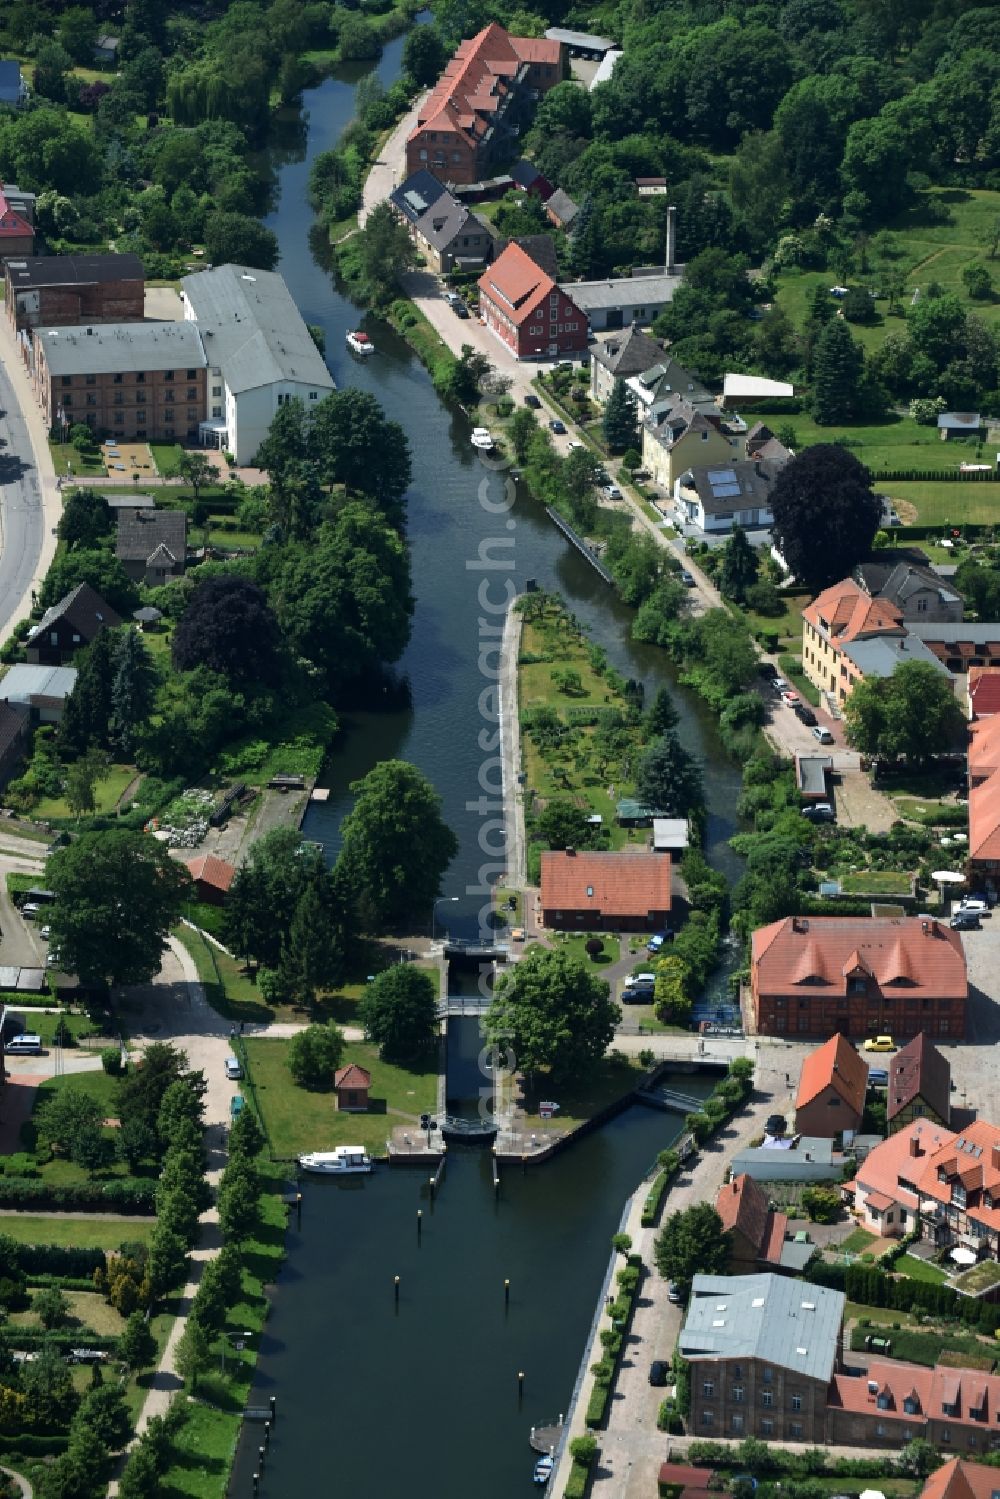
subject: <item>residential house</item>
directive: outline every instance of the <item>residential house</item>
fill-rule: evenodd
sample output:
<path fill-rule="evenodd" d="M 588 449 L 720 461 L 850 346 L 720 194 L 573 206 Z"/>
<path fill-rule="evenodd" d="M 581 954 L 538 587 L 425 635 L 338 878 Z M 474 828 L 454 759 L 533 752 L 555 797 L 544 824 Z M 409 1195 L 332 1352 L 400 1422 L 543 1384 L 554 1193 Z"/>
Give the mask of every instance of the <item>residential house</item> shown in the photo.
<path fill-rule="evenodd" d="M 622 329 L 633 323 L 645 326 L 651 324 L 671 300 L 682 279 L 682 267 L 677 267 L 669 274 L 660 269 L 649 271 L 639 267 L 629 276 L 596 281 L 563 282 L 563 289 L 585 313 L 593 332 Z"/>
<path fill-rule="evenodd" d="M 889 1082 L 887 1094 L 887 1121 L 890 1132 L 897 1132 L 917 1119 L 925 1118 L 944 1127 L 949 1124 L 951 1109 L 951 1077 L 950 1064 L 922 1031 L 891 1057 L 889 1064 Z"/>
<path fill-rule="evenodd" d="M 540 269 L 554 281 L 559 278 L 558 259 L 555 238 L 546 231 L 537 234 L 517 236 L 510 240 L 504 239 L 496 239 L 494 254 L 498 257 L 510 242 L 522 249 Z"/>
<path fill-rule="evenodd" d="M 937 418 L 937 428 L 941 439 L 979 437 L 983 423 L 979 412 L 943 412 Z"/>
<path fill-rule="evenodd" d="M 509 173 L 515 187 L 527 193 L 529 197 L 537 197 L 545 204 L 555 191 L 554 186 L 534 164 L 525 158 L 521 158 L 511 166 Z"/>
<path fill-rule="evenodd" d="M 96 432 L 109 431 L 119 440 L 196 440 L 205 406 L 206 360 L 199 331 L 190 323 L 135 323 L 33 329 L 30 349 L 32 382 L 47 425 L 55 429 L 86 422 Z"/>
<path fill-rule="evenodd" d="M 97 38 L 94 45 L 94 61 L 99 63 L 114 64 L 117 60 L 120 43 L 119 37 L 108 33 L 102 33 Z"/>
<path fill-rule="evenodd" d="M 809 1054 L 803 1061 L 796 1100 L 795 1131 L 800 1134 L 822 1137 L 834 1137 L 860 1128 L 864 1111 L 868 1077 L 868 1065 L 844 1035 L 836 1034 Z"/>
<path fill-rule="evenodd" d="M 668 1460 L 660 1464 L 658 1472 L 658 1492 L 673 1499 L 710 1499 L 709 1492 L 720 1499 L 732 1499 L 729 1490 L 715 1488 L 719 1481 L 719 1476 L 713 1468 L 695 1468 L 685 1464 Z"/>
<path fill-rule="evenodd" d="M 849 1201 L 853 1197 L 855 1210 L 863 1227 L 883 1237 L 901 1237 L 915 1227 L 924 1200 L 923 1181 L 928 1163 L 941 1149 L 949 1146 L 958 1138 L 952 1131 L 927 1119 L 914 1119 L 869 1151 L 859 1166 L 853 1182 L 844 1184 L 844 1196 Z"/>
<path fill-rule="evenodd" d="M 30 260 L 8 260 L 4 268 L 6 314 L 14 330 L 117 323 L 142 322 L 144 318 L 144 268 L 137 254 L 96 254 L 47 256 Z"/>
<path fill-rule="evenodd" d="M 5 785 L 12 776 L 27 752 L 30 744 L 30 709 L 24 704 L 0 700 L 0 785 Z"/>
<path fill-rule="evenodd" d="M 137 508 L 123 509 L 117 513 L 116 555 L 130 579 L 152 587 L 159 586 L 183 574 L 186 562 L 186 536 L 187 514 L 182 510 Z"/>
<path fill-rule="evenodd" d="M 587 321 L 573 302 L 539 266 L 518 246 L 511 242 L 479 280 L 479 309 L 487 327 L 518 359 L 547 358 L 583 352 L 587 344 Z"/>
<path fill-rule="evenodd" d="M 182 278 L 182 298 L 187 326 L 195 326 L 203 341 L 209 372 L 206 417 L 197 427 L 201 442 L 231 451 L 238 465 L 251 464 L 280 407 L 298 398 L 308 411 L 334 389 L 334 381 L 282 277 L 277 273 L 227 264 Z"/>
<path fill-rule="evenodd" d="M 991 892 L 995 892 L 1000 882 L 1000 774 L 995 773 L 978 785 L 974 785 L 969 794 L 969 830 L 968 861 L 970 876 L 974 881 L 984 883 Z"/>
<path fill-rule="evenodd" d="M 833 1139 L 827 1136 L 787 1135 L 765 1136 L 762 1145 L 739 1148 L 729 1162 L 733 1176 L 745 1174 L 762 1183 L 836 1183 L 842 1180 L 846 1157 L 842 1150 L 836 1148 Z"/>
<path fill-rule="evenodd" d="M 966 1461 L 959 1458 L 954 1458 L 942 1465 L 926 1479 L 918 1499 L 996 1499 L 998 1488 L 997 1471 L 995 1467 Z"/>
<path fill-rule="evenodd" d="M 663 345 L 633 324 L 626 329 L 595 340 L 590 349 L 590 391 L 593 399 L 603 405 L 608 401 L 617 379 L 628 381 L 630 377 L 641 374 L 664 357 Z"/>
<path fill-rule="evenodd" d="M 731 1235 L 729 1271 L 733 1274 L 751 1274 L 763 1270 L 801 1272 L 814 1251 L 814 1245 L 794 1242 L 788 1235 L 788 1215 L 774 1209 L 762 1187 L 751 1177 L 744 1174 L 735 1177 L 721 1188 L 716 1200 L 716 1208 L 725 1231 Z"/>
<path fill-rule="evenodd" d="M 842 1292 L 778 1275 L 763 1273 L 741 1276 L 696 1275 L 677 1348 L 690 1366 L 691 1410 L 688 1430 L 693 1437 L 742 1440 L 747 1437 L 812 1444 L 824 1442 L 828 1390 L 839 1361 L 845 1298 Z"/>
<path fill-rule="evenodd" d="M 34 255 L 35 245 L 35 232 L 33 223 L 17 205 L 9 199 L 4 189 L 0 186 L 0 259 L 7 263 L 10 259 Z"/>
<path fill-rule="evenodd" d="M 74 667 L 20 664 L 15 664 L 9 668 L 0 682 L 0 701 L 29 710 L 31 724 L 57 724 L 61 721 L 66 701 L 75 687 L 77 672 Z"/>
<path fill-rule="evenodd" d="M 879 1034 L 911 1037 L 923 1031 L 933 1037 L 961 1040 L 965 1032 L 965 1010 L 968 988 L 965 956 L 960 934 L 934 918 L 924 915 L 908 917 L 786 917 L 753 932 L 751 952 L 750 1020 L 759 1034 L 793 1036 L 829 1036 L 836 1032 L 857 1037 Z"/>
<path fill-rule="evenodd" d="M 472 38 L 461 42 L 432 91 L 419 109 L 417 121 L 406 142 L 406 163 L 408 175 L 423 167 L 446 183 L 474 183 L 489 175 L 491 168 L 510 152 L 523 128 L 530 122 L 537 99 L 562 79 L 564 73 L 562 46 L 556 40 L 512 36 L 494 21 Z"/>
<path fill-rule="evenodd" d="M 198 900 L 211 905 L 220 906 L 224 904 L 236 873 L 235 867 L 227 861 L 213 854 L 201 854 L 184 861 L 194 883 Z"/>
<path fill-rule="evenodd" d="M 871 1359 L 866 1371 L 838 1369 L 831 1380 L 826 1431 L 826 1443 L 897 1450 L 917 1437 L 939 1450 L 987 1454 L 1000 1448 L 1000 1432 L 995 1431 L 1000 1404 L 1000 1377 L 980 1371 L 938 1365 L 932 1368 L 883 1359 Z M 994 1468 L 993 1489 L 977 1486 L 975 1493 L 991 1499 L 1000 1488 Z M 935 1473 L 927 1486 L 936 1494 Z M 954 1485 L 954 1492 L 961 1493 L 963 1485 Z"/>
<path fill-rule="evenodd" d="M 893 562 L 891 552 L 886 552 L 886 560 L 876 559 L 860 563 L 852 577 L 870 597 L 878 597 L 895 606 L 904 622 L 943 623 L 961 622 L 964 611 L 964 602 L 958 591 L 929 567 L 906 561 Z"/>
<path fill-rule="evenodd" d="M 676 478 L 673 488 L 674 511 L 682 525 L 692 526 L 706 534 L 729 534 L 737 525 L 746 531 L 770 528 L 773 523 L 771 505 L 774 483 L 784 464 L 758 459 L 730 462 L 726 466 L 690 468 Z"/>
<path fill-rule="evenodd" d="M 655 482 L 672 494 L 677 478 L 687 471 L 717 465 L 721 468 L 744 458 L 741 435 L 717 413 L 709 414 L 697 409 L 685 397 L 677 394 L 662 415 L 651 417 L 641 424 L 643 465 Z"/>
<path fill-rule="evenodd" d="M 667 181 L 665 177 L 657 176 L 635 177 L 635 184 L 639 198 L 666 196 L 667 192 Z"/>
<path fill-rule="evenodd" d="M 494 237 L 490 226 L 446 191 L 413 225 L 412 233 L 415 245 L 433 271 L 444 275 L 455 269 L 466 271 L 480 269 L 490 261 L 494 246 Z"/>
<path fill-rule="evenodd" d="M 0 60 L 0 106 L 19 108 L 28 102 L 29 88 L 21 72 L 19 63 L 15 60 Z"/>
<path fill-rule="evenodd" d="M 390 195 L 389 201 L 399 217 L 411 227 L 448 192 L 445 186 L 425 168 L 421 168 L 407 177 Z"/>
<path fill-rule="evenodd" d="M 544 926 L 562 930 L 654 930 L 667 924 L 671 916 L 671 861 L 652 852 L 638 851 L 599 852 L 566 850 L 541 853 L 541 903 Z"/>
<path fill-rule="evenodd" d="M 968 751 L 967 760 L 970 787 L 974 788 L 989 779 L 1000 767 L 1000 716 L 993 716 L 970 723 L 968 731 Z"/>
<path fill-rule="evenodd" d="M 354 1062 L 336 1070 L 334 1076 L 334 1088 L 338 1111 L 368 1112 L 369 1107 L 369 1092 L 371 1085 L 371 1075 L 369 1071 Z"/>
<path fill-rule="evenodd" d="M 678 394 L 697 410 L 710 417 L 718 417 L 719 409 L 714 396 L 670 355 L 662 352 L 651 366 L 626 379 L 626 384 L 635 397 L 640 420 L 662 417 L 670 408 Z M 778 444 L 774 456 L 786 453 Z M 746 455 L 772 457 L 771 452 Z"/>
<path fill-rule="evenodd" d="M 990 667 L 970 666 L 966 676 L 969 718 L 975 720 L 979 720 L 1000 715 L 1000 667 Z"/>
<path fill-rule="evenodd" d="M 115 628 L 123 622 L 117 614 L 87 582 L 80 584 L 45 612 L 40 621 L 32 627 L 26 639 L 26 659 L 30 664 L 61 665 L 71 659 L 79 649 L 91 643 L 103 628 Z"/>
<path fill-rule="evenodd" d="M 871 595 L 850 577 L 821 592 L 802 612 L 803 624 L 802 662 L 805 674 L 815 687 L 843 704 L 858 681 L 866 678 L 891 676 L 899 664 L 917 659 L 941 671 L 948 670 L 943 661 L 921 638 L 918 627 L 907 629 L 901 608 L 889 599 Z M 956 627 L 945 625 L 928 626 L 933 631 L 944 632 Z"/>
<path fill-rule="evenodd" d="M 546 215 L 556 228 L 565 231 L 570 229 L 579 212 L 579 207 L 563 189 L 556 189 L 548 198 L 545 203 L 545 209 Z"/>

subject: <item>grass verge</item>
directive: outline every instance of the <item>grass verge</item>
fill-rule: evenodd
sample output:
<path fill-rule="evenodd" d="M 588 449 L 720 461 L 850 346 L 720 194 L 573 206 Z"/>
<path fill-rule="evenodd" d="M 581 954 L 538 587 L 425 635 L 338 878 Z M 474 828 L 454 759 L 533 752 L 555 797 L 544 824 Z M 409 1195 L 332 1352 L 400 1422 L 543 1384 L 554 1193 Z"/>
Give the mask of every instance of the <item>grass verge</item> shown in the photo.
<path fill-rule="evenodd" d="M 122 1243 L 149 1240 L 155 1220 L 130 1217 L 120 1217 L 104 1219 L 73 1217 L 65 1213 L 35 1214 L 18 1212 L 0 1215 L 0 1234 L 26 1244 L 49 1244 L 65 1247 L 117 1249 Z"/>

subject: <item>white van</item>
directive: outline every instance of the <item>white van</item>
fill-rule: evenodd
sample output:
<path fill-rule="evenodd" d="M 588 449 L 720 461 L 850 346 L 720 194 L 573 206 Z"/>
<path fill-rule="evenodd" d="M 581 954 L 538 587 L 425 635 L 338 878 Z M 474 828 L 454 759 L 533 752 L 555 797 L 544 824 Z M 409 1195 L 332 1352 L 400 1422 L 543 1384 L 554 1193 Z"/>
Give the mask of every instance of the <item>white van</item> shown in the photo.
<path fill-rule="evenodd" d="M 225 1074 L 227 1079 L 232 1080 L 239 1080 L 243 1077 L 241 1065 L 239 1061 L 235 1056 L 231 1055 L 226 1058 L 225 1065 Z"/>
<path fill-rule="evenodd" d="M 42 1050 L 41 1038 L 38 1034 L 25 1032 L 14 1037 L 6 1043 L 4 1049 L 6 1053 L 15 1055 L 22 1054 L 40 1054 Z"/>

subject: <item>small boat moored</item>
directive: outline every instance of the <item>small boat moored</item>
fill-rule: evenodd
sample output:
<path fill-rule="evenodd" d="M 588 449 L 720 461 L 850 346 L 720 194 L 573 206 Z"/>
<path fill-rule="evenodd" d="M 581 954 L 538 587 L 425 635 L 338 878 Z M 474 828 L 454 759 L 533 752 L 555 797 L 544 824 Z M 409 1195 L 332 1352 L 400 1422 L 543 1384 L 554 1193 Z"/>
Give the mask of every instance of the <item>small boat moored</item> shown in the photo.
<path fill-rule="evenodd" d="M 494 440 L 489 430 L 483 427 L 474 427 L 470 441 L 473 447 L 481 451 L 491 451 L 494 446 Z"/>
<path fill-rule="evenodd" d="M 348 332 L 346 336 L 346 343 L 353 352 L 360 355 L 369 355 L 376 352 L 375 347 L 368 335 L 361 330 Z"/>
<path fill-rule="evenodd" d="M 337 1146 L 333 1151 L 304 1154 L 297 1159 L 301 1170 L 318 1174 L 351 1174 L 372 1172 L 373 1162 L 363 1146 Z"/>
<path fill-rule="evenodd" d="M 550 1455 L 544 1455 L 535 1463 L 533 1474 L 533 1481 L 536 1485 L 543 1486 L 548 1483 L 554 1468 L 554 1458 Z"/>

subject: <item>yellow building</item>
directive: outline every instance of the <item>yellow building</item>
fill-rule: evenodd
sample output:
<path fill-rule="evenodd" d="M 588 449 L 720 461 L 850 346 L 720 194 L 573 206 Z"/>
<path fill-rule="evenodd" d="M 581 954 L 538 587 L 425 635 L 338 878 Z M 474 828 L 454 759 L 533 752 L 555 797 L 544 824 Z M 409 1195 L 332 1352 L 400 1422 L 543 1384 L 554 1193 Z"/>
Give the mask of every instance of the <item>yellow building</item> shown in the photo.
<path fill-rule="evenodd" d="M 674 482 L 688 469 L 714 464 L 727 464 L 745 458 L 745 429 L 730 427 L 721 416 L 703 414 L 679 395 L 663 415 L 649 419 L 642 427 L 642 465 L 650 474 L 654 482 L 673 493 Z"/>

